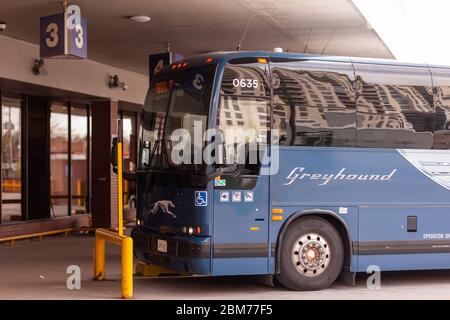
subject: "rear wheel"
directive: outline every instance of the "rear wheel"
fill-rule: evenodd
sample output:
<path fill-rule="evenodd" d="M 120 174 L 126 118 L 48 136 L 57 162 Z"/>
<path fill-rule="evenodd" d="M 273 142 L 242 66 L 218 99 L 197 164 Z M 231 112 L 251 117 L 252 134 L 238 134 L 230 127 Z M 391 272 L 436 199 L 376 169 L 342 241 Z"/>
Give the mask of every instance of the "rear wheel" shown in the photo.
<path fill-rule="evenodd" d="M 280 274 L 276 276 L 280 283 L 291 290 L 319 290 L 330 286 L 338 277 L 342 269 L 344 257 L 344 251 L 342 239 L 334 226 L 326 220 L 319 217 L 304 217 L 292 223 L 285 235 L 281 244 L 280 255 Z"/>

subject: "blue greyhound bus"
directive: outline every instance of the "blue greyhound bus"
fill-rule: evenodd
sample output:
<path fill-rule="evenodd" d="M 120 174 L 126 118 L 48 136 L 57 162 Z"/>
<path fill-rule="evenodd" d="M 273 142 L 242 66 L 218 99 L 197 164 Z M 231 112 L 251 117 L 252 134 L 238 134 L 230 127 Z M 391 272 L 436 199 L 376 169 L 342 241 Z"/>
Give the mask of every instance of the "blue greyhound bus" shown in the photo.
<path fill-rule="evenodd" d="M 394 61 L 268 52 L 230 52 L 199 56 L 169 65 L 160 71 L 151 83 L 144 106 L 138 170 L 132 176 L 138 183 L 137 209 L 138 223 L 132 232 L 136 255 L 141 261 L 188 273 L 215 276 L 230 275 L 273 275 L 284 286 L 293 290 L 316 290 L 328 287 L 341 275 L 353 275 L 375 264 L 382 270 L 450 269 L 450 68 L 423 64 L 407 64 Z M 266 141 L 266 161 L 260 156 L 256 162 L 232 163 L 174 163 L 169 157 L 174 145 L 168 138 L 174 131 L 181 128 L 191 132 L 195 121 L 201 123 L 200 130 L 214 129 L 260 129 L 265 133 L 246 138 L 246 142 Z M 235 143 L 224 137 L 224 145 Z"/>

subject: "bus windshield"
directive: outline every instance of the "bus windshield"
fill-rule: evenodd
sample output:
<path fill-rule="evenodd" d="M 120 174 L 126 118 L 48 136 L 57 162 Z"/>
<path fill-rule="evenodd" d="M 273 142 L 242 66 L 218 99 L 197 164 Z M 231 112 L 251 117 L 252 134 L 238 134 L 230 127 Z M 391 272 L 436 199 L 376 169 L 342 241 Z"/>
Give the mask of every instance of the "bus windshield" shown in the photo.
<path fill-rule="evenodd" d="M 144 106 L 141 143 L 140 169 L 167 170 L 181 170 L 197 172 L 203 168 L 202 162 L 198 160 L 198 156 L 194 158 L 194 154 L 203 148 L 203 142 L 196 143 L 203 140 L 203 134 L 207 126 L 213 79 L 214 78 L 215 65 L 206 65 L 199 67 L 177 70 L 156 76 L 149 89 Z"/>

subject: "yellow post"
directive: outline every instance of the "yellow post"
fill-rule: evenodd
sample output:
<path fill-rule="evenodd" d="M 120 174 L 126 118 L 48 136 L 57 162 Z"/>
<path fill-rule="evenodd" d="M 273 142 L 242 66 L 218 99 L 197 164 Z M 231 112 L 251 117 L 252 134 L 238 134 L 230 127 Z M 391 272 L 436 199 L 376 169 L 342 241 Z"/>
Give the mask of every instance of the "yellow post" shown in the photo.
<path fill-rule="evenodd" d="M 77 205 L 81 207 L 82 206 L 84 206 L 84 199 L 81 199 L 80 196 L 81 196 L 83 191 L 82 188 L 82 181 L 81 179 L 77 179 L 77 197 L 78 195 L 77 201 Z"/>
<path fill-rule="evenodd" d="M 117 167 L 118 175 L 117 173 L 118 185 L 118 231 L 119 235 L 123 236 L 123 190 L 122 188 L 123 178 L 122 169 L 123 171 L 122 164 L 123 166 L 122 159 L 122 144 L 121 137 L 118 137 L 117 150 Z"/>
<path fill-rule="evenodd" d="M 96 236 L 95 239 L 94 260 L 94 279 L 97 280 L 104 280 L 105 274 L 105 240 L 101 238 Z"/>
<path fill-rule="evenodd" d="M 132 298 L 133 294 L 133 240 L 129 237 L 125 237 L 122 242 L 122 255 L 121 259 L 122 269 L 122 289 L 121 293 L 123 299 L 128 299 Z"/>

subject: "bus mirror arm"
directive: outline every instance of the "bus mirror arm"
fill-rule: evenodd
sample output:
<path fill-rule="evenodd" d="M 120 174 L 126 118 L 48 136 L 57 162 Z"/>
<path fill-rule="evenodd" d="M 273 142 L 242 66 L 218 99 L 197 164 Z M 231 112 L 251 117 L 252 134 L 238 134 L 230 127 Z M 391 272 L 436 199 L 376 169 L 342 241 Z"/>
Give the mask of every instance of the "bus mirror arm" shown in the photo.
<path fill-rule="evenodd" d="M 232 175 L 234 178 L 240 176 L 243 171 L 245 167 L 245 164 L 238 163 L 238 165 L 237 163 L 235 169 L 232 173 Z"/>
<path fill-rule="evenodd" d="M 114 137 L 112 140 L 112 144 L 110 158 L 110 162 L 113 167 L 113 171 L 115 167 L 115 171 L 113 172 L 117 173 L 117 168 L 118 162 L 117 155 L 118 141 L 117 137 Z"/>
<path fill-rule="evenodd" d="M 111 151 L 110 160 L 112 167 L 113 172 L 116 174 L 118 173 L 118 161 L 117 156 L 118 140 L 115 136 L 112 140 L 112 146 Z M 123 179 L 124 179 L 128 181 L 137 181 L 136 174 L 137 173 L 122 171 Z"/>
<path fill-rule="evenodd" d="M 218 167 L 212 172 L 206 176 L 206 182 L 213 180 L 223 174 L 223 172 L 224 172 L 222 167 Z"/>
<path fill-rule="evenodd" d="M 136 172 L 131 172 L 123 171 L 122 174 L 123 179 L 129 181 L 137 181 L 137 176 Z M 113 166 L 112 169 L 115 174 L 119 173 L 118 172 L 118 170 L 117 166 Z"/>
<path fill-rule="evenodd" d="M 137 176 L 136 172 L 133 172 L 123 171 L 123 179 L 129 181 L 137 181 Z"/>
<path fill-rule="evenodd" d="M 217 168 L 212 172 L 206 175 L 195 175 L 191 176 L 191 183 L 196 186 L 200 186 L 212 180 L 213 180 L 223 174 L 223 169 L 221 168 Z"/>

